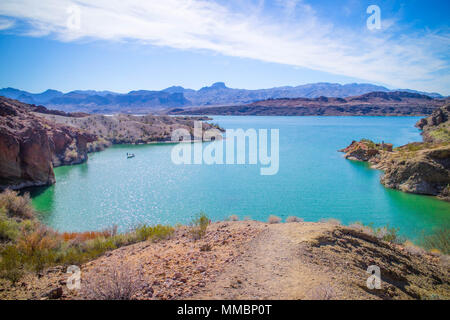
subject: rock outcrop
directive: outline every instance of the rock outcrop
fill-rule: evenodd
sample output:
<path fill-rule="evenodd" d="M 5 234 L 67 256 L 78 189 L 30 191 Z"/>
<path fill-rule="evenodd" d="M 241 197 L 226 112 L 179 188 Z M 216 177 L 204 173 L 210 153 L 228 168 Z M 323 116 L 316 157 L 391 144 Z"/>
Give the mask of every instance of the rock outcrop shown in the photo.
<path fill-rule="evenodd" d="M 377 164 L 373 166 L 375 168 L 384 169 L 384 175 L 381 176 L 381 183 L 387 187 L 400 190 L 406 192 L 429 195 L 434 195 L 444 197 L 444 191 L 450 183 L 450 146 L 444 146 L 435 148 L 412 151 L 403 151 L 408 147 L 400 148 L 395 156 L 386 156 Z"/>
<path fill-rule="evenodd" d="M 369 140 L 364 139 L 360 141 L 353 141 L 349 146 L 339 151 L 345 153 L 345 158 L 351 160 L 364 161 L 368 161 L 380 154 L 381 151 L 393 152 L 392 151 L 393 144 L 384 144 L 386 143 L 377 144 Z"/>
<path fill-rule="evenodd" d="M 446 142 L 450 142 L 450 104 L 448 104 L 436 110 L 428 117 L 419 120 L 416 125 L 419 128 L 423 130 L 422 135 L 425 142 L 435 143 Z"/>
<path fill-rule="evenodd" d="M 391 144 L 376 144 L 369 140 L 354 141 L 346 148 L 339 151 L 345 152 L 345 158 L 353 160 L 367 161 L 372 164 L 372 168 L 384 170 L 384 174 L 380 178 L 381 183 L 386 187 L 400 190 L 406 192 L 436 196 L 450 202 L 450 105 L 446 105 L 433 112 L 430 116 L 419 121 L 416 126 L 423 130 L 423 142 L 412 143 L 393 149 Z"/>
<path fill-rule="evenodd" d="M 11 99 L 0 97 L 0 189 L 8 188 L 17 189 L 32 186 L 50 185 L 55 182 L 53 167 L 59 165 L 80 163 L 87 160 L 87 143 L 97 140 L 95 135 L 84 133 L 72 127 L 56 124 L 46 120 L 32 113 L 34 107 Z"/>

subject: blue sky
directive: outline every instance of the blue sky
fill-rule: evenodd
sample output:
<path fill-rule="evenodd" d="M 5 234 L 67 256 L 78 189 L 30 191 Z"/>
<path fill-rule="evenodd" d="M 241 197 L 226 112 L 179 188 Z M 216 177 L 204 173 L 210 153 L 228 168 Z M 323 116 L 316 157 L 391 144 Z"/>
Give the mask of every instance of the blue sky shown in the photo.
<path fill-rule="evenodd" d="M 39 92 L 51 87 L 65 92 L 76 89 L 109 90 L 123 92 L 138 89 L 161 89 L 175 84 L 196 89 L 222 80 L 230 87 L 251 89 L 319 82 L 364 82 L 384 85 L 390 88 L 406 88 L 450 94 L 450 28 L 449 23 L 450 1 L 362 1 L 350 0 L 334 1 L 280 0 L 266 1 L 218 0 L 214 1 L 192 0 L 130 1 L 108 0 L 87 1 L 57 0 L 1 0 L 0 5 L 0 87 L 14 87 L 33 92 Z M 375 4 L 381 9 L 381 29 L 369 30 L 366 24 L 368 6 Z"/>

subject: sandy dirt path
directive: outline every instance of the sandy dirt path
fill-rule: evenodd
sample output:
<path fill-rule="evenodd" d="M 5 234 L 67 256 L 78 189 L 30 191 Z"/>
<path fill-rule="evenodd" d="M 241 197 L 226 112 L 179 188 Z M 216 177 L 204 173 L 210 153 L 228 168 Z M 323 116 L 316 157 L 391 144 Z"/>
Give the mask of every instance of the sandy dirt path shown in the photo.
<path fill-rule="evenodd" d="M 333 273 L 328 268 L 320 267 L 310 262 L 308 257 L 309 253 L 305 249 L 308 243 L 322 234 L 326 231 L 330 231 L 334 226 L 321 223 L 291 223 L 289 224 L 275 224 L 269 225 L 254 238 L 251 242 L 247 244 L 244 252 L 235 263 L 226 268 L 223 273 L 200 292 L 191 298 L 196 299 L 301 299 L 314 298 L 317 289 L 334 279 Z"/>

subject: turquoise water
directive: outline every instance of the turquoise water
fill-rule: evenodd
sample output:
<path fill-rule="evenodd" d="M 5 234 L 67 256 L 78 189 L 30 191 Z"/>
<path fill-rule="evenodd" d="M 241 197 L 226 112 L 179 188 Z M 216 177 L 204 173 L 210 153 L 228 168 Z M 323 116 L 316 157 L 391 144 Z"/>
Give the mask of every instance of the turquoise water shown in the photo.
<path fill-rule="evenodd" d="M 42 213 L 42 221 L 60 231 L 80 231 L 101 229 L 116 224 L 122 231 L 142 223 L 158 224 L 188 223 L 197 212 L 204 211 L 214 220 L 221 220 L 233 214 L 258 220 L 266 220 L 271 213 L 284 218 L 290 215 L 296 215 L 308 221 L 317 221 L 323 218 L 335 218 L 346 224 L 356 221 L 399 227 L 402 234 L 413 238 L 421 232 L 450 221 L 450 204 L 429 197 L 410 194 L 384 188 L 379 182 L 380 171 L 371 169 L 364 163 L 345 160 L 337 150 L 346 146 L 354 139 L 367 138 L 379 141 L 391 142 L 398 145 L 421 140 L 419 132 L 414 126 L 418 117 L 242 117 L 222 116 L 213 119 L 224 128 L 269 128 L 280 129 L 280 162 L 278 175 L 262 176 L 257 165 L 176 165 L 171 162 L 171 152 L 173 145 L 118 145 L 101 152 L 90 154 L 88 163 L 78 165 L 55 168 L 57 183 L 53 186 L 36 190 L 32 193 L 34 206 Z M 126 152 L 132 152 L 137 156 L 132 159 L 126 159 Z"/>

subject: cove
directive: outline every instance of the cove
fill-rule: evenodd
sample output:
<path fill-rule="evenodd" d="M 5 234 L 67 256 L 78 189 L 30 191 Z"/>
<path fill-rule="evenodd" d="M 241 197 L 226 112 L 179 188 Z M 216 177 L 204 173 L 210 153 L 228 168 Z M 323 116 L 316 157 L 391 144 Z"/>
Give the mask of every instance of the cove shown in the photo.
<path fill-rule="evenodd" d="M 56 185 L 32 190 L 33 204 L 38 211 L 43 222 L 60 231 L 81 231 L 102 229 L 115 224 L 123 232 L 139 224 L 165 224 L 188 223 L 197 212 L 204 211 L 213 220 L 222 220 L 233 214 L 257 220 L 266 221 L 269 215 L 274 214 L 284 219 L 293 214 L 307 221 L 317 221 L 328 218 L 335 218 L 346 224 L 357 221 L 381 226 L 386 224 L 400 228 L 400 233 L 412 239 L 441 225 L 450 223 L 450 204 L 428 196 L 409 194 L 383 187 L 379 181 L 381 171 L 372 169 L 365 163 L 346 160 L 337 150 L 347 146 L 353 140 L 364 138 L 392 143 L 396 146 L 415 141 L 421 141 L 420 131 L 413 126 L 420 117 L 312 117 L 214 116 L 214 121 L 226 129 L 279 129 L 279 172 L 274 175 L 259 175 L 260 165 L 177 165 L 171 162 L 172 145 L 166 144 L 142 145 L 116 145 L 101 152 L 90 154 L 88 162 L 80 165 L 59 167 L 55 169 Z M 136 158 L 126 159 L 126 152 L 134 153 Z"/>

